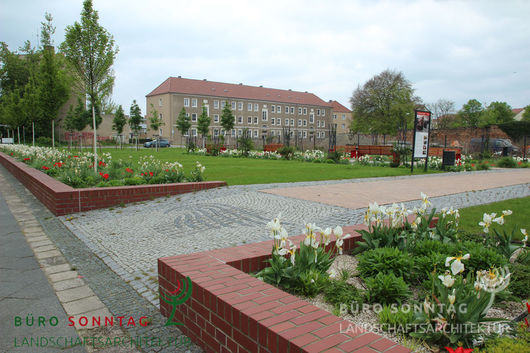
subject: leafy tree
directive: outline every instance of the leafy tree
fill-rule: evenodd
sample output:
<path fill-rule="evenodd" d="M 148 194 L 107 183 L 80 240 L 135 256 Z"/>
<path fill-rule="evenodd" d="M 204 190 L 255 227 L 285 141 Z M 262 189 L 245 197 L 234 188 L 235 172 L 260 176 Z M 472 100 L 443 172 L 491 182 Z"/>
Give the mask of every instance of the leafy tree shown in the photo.
<path fill-rule="evenodd" d="M 221 121 L 221 125 L 225 131 L 229 139 L 232 130 L 234 127 L 234 123 L 235 125 L 234 119 L 235 119 L 229 104 L 228 103 L 224 105 L 224 107 L 222 111 Z"/>
<path fill-rule="evenodd" d="M 248 156 L 249 152 L 253 149 L 253 142 L 251 136 L 251 132 L 248 128 L 244 128 L 242 132 L 242 136 L 238 138 L 238 142 L 239 148 L 244 156 Z"/>
<path fill-rule="evenodd" d="M 13 90 L 2 96 L 2 119 L 3 123 L 9 126 L 12 130 L 17 129 L 24 125 L 23 103 L 21 97 L 20 90 L 19 88 Z M 18 134 L 18 143 L 20 143 L 20 134 Z"/>
<path fill-rule="evenodd" d="M 136 139 L 136 150 L 138 150 L 138 134 L 141 129 L 141 124 L 143 120 L 141 113 L 141 109 L 140 108 L 136 102 L 136 100 L 133 100 L 133 102 L 130 108 L 130 117 L 128 122 L 130 127 L 134 134 Z"/>
<path fill-rule="evenodd" d="M 526 121 L 530 121 L 530 105 L 528 105 L 524 108 L 524 112 L 522 116 L 522 120 Z"/>
<path fill-rule="evenodd" d="M 82 100 L 78 96 L 77 104 L 74 110 L 71 105 L 68 113 L 65 118 L 64 125 L 65 129 L 70 132 L 75 131 L 81 132 L 89 123 L 90 117 L 90 112 L 86 110 Z M 81 147 L 81 136 L 79 142 Z"/>
<path fill-rule="evenodd" d="M 481 117 L 480 125 L 484 126 L 492 124 L 500 124 L 509 122 L 514 120 L 515 115 L 512 110 L 511 106 L 510 106 L 505 102 L 492 102 L 487 108 L 484 112 Z"/>
<path fill-rule="evenodd" d="M 122 136 L 124 127 L 127 123 L 127 119 L 125 117 L 123 109 L 121 105 L 119 105 L 114 115 L 112 129 L 115 130 L 119 136 L 120 140 L 120 148 L 122 148 Z"/>
<path fill-rule="evenodd" d="M 96 106 L 100 105 L 103 98 L 108 96 L 112 92 L 112 88 L 114 84 L 114 76 L 111 68 L 118 50 L 114 45 L 114 39 L 98 22 L 99 17 L 98 12 L 93 9 L 92 0 L 85 0 L 83 4 L 83 10 L 81 14 L 81 23 L 76 22 L 71 26 L 67 26 L 66 31 L 65 40 L 61 45 L 61 50 L 77 75 L 76 80 L 79 88 L 85 92 L 90 102 L 92 110 L 94 137 L 94 169 L 97 174 L 97 154 L 96 143 L 97 145 Z"/>
<path fill-rule="evenodd" d="M 188 117 L 185 108 L 183 107 L 178 116 L 176 123 L 177 128 L 183 137 L 186 133 L 189 133 L 189 129 L 191 128 L 191 120 L 189 116 Z"/>
<path fill-rule="evenodd" d="M 154 132 L 155 130 L 155 135 L 157 140 L 156 147 L 158 152 L 159 140 L 160 137 L 159 132 L 159 128 L 164 124 L 157 110 L 155 109 L 153 104 L 150 104 L 151 108 L 151 115 L 149 118 L 150 127 Z"/>
<path fill-rule="evenodd" d="M 197 124 L 198 124 L 197 128 L 199 133 L 202 135 L 203 139 L 203 148 L 204 146 L 204 140 L 207 135 L 208 135 L 209 131 L 209 127 L 211 122 L 211 118 L 208 116 L 206 107 L 203 104 L 202 111 L 202 112 L 198 119 Z"/>
<path fill-rule="evenodd" d="M 451 116 L 455 111 L 455 102 L 445 99 L 440 99 L 434 103 L 426 105 L 428 109 L 432 112 L 433 118 L 437 120 L 437 127 L 440 129 L 445 129 L 450 127 L 452 121 Z"/>
<path fill-rule="evenodd" d="M 40 119 L 37 119 L 37 127 L 39 134 L 49 136 L 50 134 L 50 125 L 52 121 L 56 119 L 59 110 L 68 99 L 70 91 L 71 80 L 65 71 L 64 65 L 61 58 L 55 55 L 54 49 L 52 46 L 52 36 L 55 31 L 55 27 L 52 24 L 53 17 L 48 12 L 45 15 L 46 22 L 41 22 L 41 42 L 43 46 L 42 58 L 39 70 L 39 99 L 41 114 Z"/>
<path fill-rule="evenodd" d="M 381 73 L 373 77 L 365 83 L 362 87 L 360 86 L 354 91 L 350 101 L 354 117 L 352 127 L 354 131 L 385 134 L 394 133 L 404 124 L 411 125 L 413 118 L 414 105 L 421 100 L 413 95 L 414 91 L 410 82 L 406 79 L 402 73 L 389 70 L 386 70 Z"/>
<path fill-rule="evenodd" d="M 478 100 L 474 99 L 470 99 L 467 103 L 463 105 L 462 109 L 458 113 L 458 117 L 464 127 L 471 127 L 475 128 L 479 126 L 479 122 L 484 111 L 482 104 Z"/>
<path fill-rule="evenodd" d="M 24 88 L 24 93 L 21 99 L 21 103 L 22 113 L 24 117 L 24 123 L 31 123 L 33 128 L 36 130 L 36 135 L 44 135 L 42 129 L 45 127 L 39 124 L 41 119 L 39 119 L 42 115 L 42 102 L 39 98 L 40 89 L 35 82 L 33 76 Z M 49 132 L 49 126 L 47 126 L 48 130 Z"/>

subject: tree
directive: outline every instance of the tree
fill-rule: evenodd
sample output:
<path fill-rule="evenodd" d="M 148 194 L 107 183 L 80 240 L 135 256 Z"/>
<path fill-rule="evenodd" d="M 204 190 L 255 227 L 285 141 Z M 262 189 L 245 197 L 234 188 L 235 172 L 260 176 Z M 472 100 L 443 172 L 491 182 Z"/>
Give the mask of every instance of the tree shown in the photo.
<path fill-rule="evenodd" d="M 134 99 L 133 102 L 130 108 L 130 112 L 129 125 L 135 136 L 136 140 L 136 150 L 138 150 L 138 134 L 141 129 L 141 124 L 143 120 L 141 113 L 141 111 L 138 105 Z"/>
<path fill-rule="evenodd" d="M 94 169 L 97 175 L 97 147 L 96 106 L 100 105 L 103 98 L 108 96 L 112 92 L 112 88 L 114 84 L 114 76 L 111 68 L 114 62 L 118 49 L 114 47 L 114 39 L 103 27 L 98 24 L 98 12 L 93 9 L 92 0 L 85 0 L 83 4 L 83 10 L 81 14 L 81 23 L 76 22 L 71 26 L 67 26 L 66 31 L 65 40 L 61 45 L 61 50 L 77 75 L 76 80 L 80 89 L 85 92 L 88 98 L 92 109 L 92 113 L 94 136 Z"/>
<path fill-rule="evenodd" d="M 203 147 L 204 149 L 204 145 L 205 137 L 208 136 L 210 123 L 211 123 L 211 118 L 208 116 L 206 106 L 203 105 L 202 110 L 202 112 L 198 119 L 197 124 L 198 124 L 197 128 L 198 132 L 202 135 L 203 139 Z"/>
<path fill-rule="evenodd" d="M 189 130 L 191 127 L 191 120 L 189 116 L 188 116 L 184 107 L 183 107 L 178 116 L 176 123 L 177 128 L 181 134 L 183 136 L 187 134 L 189 135 Z"/>
<path fill-rule="evenodd" d="M 452 120 L 452 116 L 455 111 L 455 102 L 445 99 L 440 99 L 434 103 L 426 104 L 427 108 L 432 112 L 433 117 L 437 122 L 437 127 L 440 129 L 444 129 L 449 128 Z"/>
<path fill-rule="evenodd" d="M 159 128 L 164 124 L 157 110 L 155 109 L 153 104 L 150 104 L 151 108 L 151 115 L 149 119 L 150 127 L 154 132 L 155 130 L 156 141 L 157 139 L 156 147 L 158 152 L 160 134 L 159 132 Z"/>
<path fill-rule="evenodd" d="M 458 113 L 458 117 L 461 121 L 464 127 L 470 127 L 475 128 L 479 126 L 480 118 L 483 113 L 484 109 L 482 105 L 478 100 L 474 99 L 470 99 L 467 103 L 463 105 L 462 109 Z"/>
<path fill-rule="evenodd" d="M 530 105 L 528 105 L 524 108 L 524 112 L 522 116 L 522 120 L 525 121 L 530 121 Z"/>
<path fill-rule="evenodd" d="M 119 137 L 120 141 L 120 150 L 122 147 L 122 135 L 124 127 L 127 123 L 127 119 L 125 117 L 123 109 L 121 105 L 119 105 L 114 115 L 112 128 L 116 131 Z"/>
<path fill-rule="evenodd" d="M 224 107 L 222 111 L 221 121 L 221 125 L 228 136 L 229 138 L 231 132 L 234 127 L 235 124 L 234 119 L 235 119 L 229 104 L 228 105 L 228 101 L 224 106 Z"/>
<path fill-rule="evenodd" d="M 354 131 L 376 134 L 388 134 L 393 133 L 412 123 L 415 104 L 419 103 L 422 101 L 413 95 L 414 91 L 410 82 L 406 79 L 402 73 L 389 70 L 386 70 L 381 73 L 373 77 L 362 86 L 358 86 L 350 99 L 354 118 L 352 125 Z"/>
<path fill-rule="evenodd" d="M 60 57 L 56 56 L 52 44 L 52 36 L 55 31 L 55 27 L 51 24 L 53 19 L 50 13 L 45 13 L 46 22 L 41 22 L 41 42 L 43 46 L 43 51 L 41 63 L 39 69 L 39 100 L 41 113 L 40 118 L 36 119 L 38 134 L 49 136 L 51 128 L 51 122 L 55 120 L 59 110 L 68 99 L 70 92 L 70 78 L 66 75 L 63 63 Z"/>
<path fill-rule="evenodd" d="M 492 124 L 498 124 L 507 123 L 513 121 L 515 115 L 512 110 L 511 106 L 510 106 L 505 102 L 492 102 L 487 108 L 482 115 L 479 124 L 481 126 L 486 126 Z"/>
<path fill-rule="evenodd" d="M 86 110 L 82 100 L 78 96 L 77 104 L 74 110 L 71 105 L 67 115 L 64 122 L 65 129 L 70 132 L 75 131 L 81 132 L 89 123 L 90 117 L 90 112 Z M 81 136 L 79 139 L 80 149 L 81 147 Z"/>

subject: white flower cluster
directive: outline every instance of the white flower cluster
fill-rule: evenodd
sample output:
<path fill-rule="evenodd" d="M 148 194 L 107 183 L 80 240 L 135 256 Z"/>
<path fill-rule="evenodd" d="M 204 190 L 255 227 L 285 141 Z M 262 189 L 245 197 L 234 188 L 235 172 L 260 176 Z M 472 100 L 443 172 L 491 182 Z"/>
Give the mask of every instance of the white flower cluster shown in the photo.
<path fill-rule="evenodd" d="M 496 223 L 500 225 L 504 225 L 505 222 L 504 217 L 512 214 L 512 210 L 503 210 L 501 215 L 498 218 L 496 213 L 490 213 L 492 214 L 484 213 L 483 215 L 483 219 L 481 222 L 477 223 L 484 228 L 483 229 L 484 233 L 489 233 L 489 228 L 491 227 L 492 223 Z M 523 233 L 524 234 L 523 230 L 521 230 Z"/>

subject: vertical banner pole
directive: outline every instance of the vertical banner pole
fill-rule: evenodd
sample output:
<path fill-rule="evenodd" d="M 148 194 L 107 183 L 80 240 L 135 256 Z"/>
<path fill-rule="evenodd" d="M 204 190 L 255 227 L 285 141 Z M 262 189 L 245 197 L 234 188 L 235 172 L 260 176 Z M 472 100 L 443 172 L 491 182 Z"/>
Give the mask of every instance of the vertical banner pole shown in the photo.
<path fill-rule="evenodd" d="M 416 143 L 416 138 L 417 120 L 417 113 L 419 111 L 415 109 L 414 114 L 414 128 L 413 130 L 414 132 L 412 136 L 413 141 L 412 148 L 411 168 L 411 174 L 413 174 L 414 164 L 415 147 Z"/>
<path fill-rule="evenodd" d="M 428 166 L 429 150 L 430 140 L 430 136 L 431 118 L 431 113 L 429 112 L 428 124 L 427 135 L 427 153 L 425 159 L 425 164 L 424 171 L 427 172 Z"/>

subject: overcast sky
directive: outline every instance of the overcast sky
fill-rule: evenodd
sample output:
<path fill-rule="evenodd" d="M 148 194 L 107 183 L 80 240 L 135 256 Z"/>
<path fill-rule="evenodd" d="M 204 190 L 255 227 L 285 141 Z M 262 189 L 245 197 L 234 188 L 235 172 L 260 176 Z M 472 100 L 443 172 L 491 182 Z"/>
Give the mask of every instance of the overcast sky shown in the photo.
<path fill-rule="evenodd" d="M 424 102 L 433 102 L 440 98 L 453 100 L 459 108 L 472 97 L 487 104 L 493 101 L 507 101 L 514 109 L 530 104 L 530 1 L 351 1 L 266 0 L 262 1 L 94 0 L 94 8 L 99 12 L 100 22 L 114 37 L 119 50 L 114 67 L 116 78 L 113 99 L 127 111 L 133 99 L 137 99 L 145 114 L 145 96 L 170 76 L 209 80 L 312 92 L 325 100 L 335 99 L 349 107 L 349 98 L 356 87 L 387 68 L 403 72 Z M 80 20 L 82 0 L 0 0 L 0 41 L 6 42 L 11 50 L 17 49 L 26 39 L 36 43 L 45 11 L 53 14 L 56 30 L 54 39 L 56 46 L 63 41 L 66 26 Z"/>

